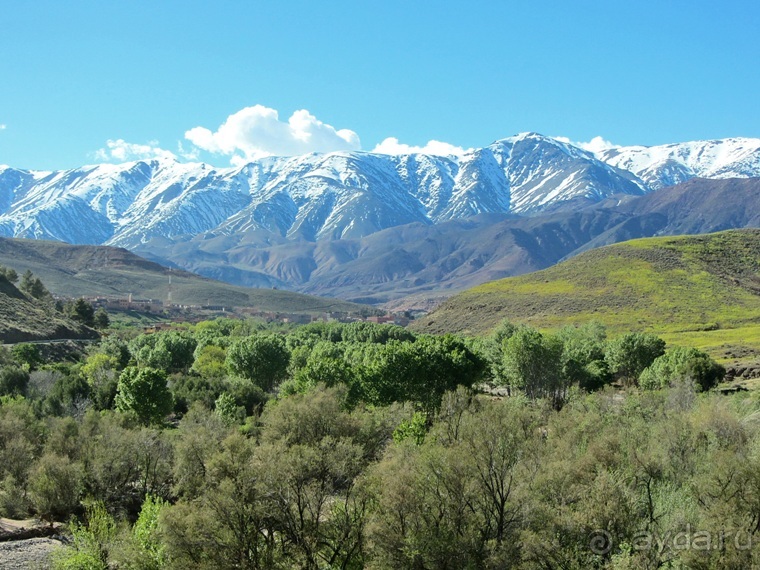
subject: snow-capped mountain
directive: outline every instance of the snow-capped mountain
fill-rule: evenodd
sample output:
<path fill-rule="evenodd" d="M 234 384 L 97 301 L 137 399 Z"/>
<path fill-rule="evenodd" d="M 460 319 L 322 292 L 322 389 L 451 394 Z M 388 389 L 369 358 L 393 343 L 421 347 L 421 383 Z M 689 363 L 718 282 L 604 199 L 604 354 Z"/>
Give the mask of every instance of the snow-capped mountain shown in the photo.
<path fill-rule="evenodd" d="M 718 140 L 688 142 L 649 147 L 636 146 L 613 148 L 597 154 L 598 158 L 613 166 L 632 172 L 653 190 L 681 183 L 695 177 L 714 179 L 760 177 L 760 139 L 740 138 L 730 138 Z"/>
<path fill-rule="evenodd" d="M 106 164 L 59 172 L 22 171 L 0 166 L 0 235 L 55 239 L 72 243 L 111 244 L 132 247 L 156 238 L 181 240 L 206 232 L 229 234 L 249 230 L 265 230 L 283 238 L 314 240 L 364 236 L 389 227 L 414 222 L 430 224 L 485 213 L 533 213 L 579 197 L 592 201 L 617 193 L 640 194 L 648 189 L 634 177 L 574 146 L 534 134 L 523 134 L 496 142 L 486 148 L 474 150 L 458 159 L 417 154 L 393 156 L 359 152 L 343 152 L 257 160 L 241 167 L 218 169 L 205 164 L 184 164 L 165 159 L 116 165 Z"/>
<path fill-rule="evenodd" d="M 201 163 L 181 163 L 168 159 L 90 166 L 59 172 L 26 171 L 0 166 L 0 235 L 59 240 L 77 244 L 106 244 L 145 249 L 147 243 L 178 243 L 200 236 L 253 235 L 265 243 L 364 237 L 390 227 L 417 222 L 429 225 L 489 213 L 528 215 L 600 201 L 615 194 L 638 195 L 697 176 L 719 178 L 760 176 L 760 139 L 732 139 L 651 147 L 614 148 L 596 156 L 569 143 L 532 133 L 523 133 L 471 151 L 458 158 L 419 154 L 387 155 L 362 152 L 343 152 L 263 159 L 235 168 L 217 168 Z"/>

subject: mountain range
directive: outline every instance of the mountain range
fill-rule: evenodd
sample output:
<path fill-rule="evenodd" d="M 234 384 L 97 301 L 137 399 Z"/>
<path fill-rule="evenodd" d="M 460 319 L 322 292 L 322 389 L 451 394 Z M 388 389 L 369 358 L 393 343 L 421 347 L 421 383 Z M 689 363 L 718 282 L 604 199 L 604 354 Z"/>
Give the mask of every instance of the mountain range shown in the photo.
<path fill-rule="evenodd" d="M 455 157 L 416 154 L 392 155 L 352 152 L 264 158 L 239 167 L 219 169 L 203 163 L 182 163 L 167 159 L 87 166 L 67 171 L 43 172 L 0 167 L 0 232 L 1 236 L 59 240 L 74 244 L 104 244 L 127 248 L 151 259 L 240 285 L 286 288 L 309 293 L 377 302 L 427 291 L 458 290 L 484 281 L 545 267 L 585 247 L 633 237 L 694 230 L 705 231 L 756 224 L 746 206 L 730 214 L 738 219 L 713 223 L 716 213 L 692 199 L 699 192 L 736 199 L 724 184 L 739 184 L 750 200 L 758 193 L 741 185 L 760 175 L 760 139 L 737 138 L 649 147 L 613 147 L 593 153 L 569 142 L 526 132 Z M 672 205 L 691 202 L 692 210 Z"/>

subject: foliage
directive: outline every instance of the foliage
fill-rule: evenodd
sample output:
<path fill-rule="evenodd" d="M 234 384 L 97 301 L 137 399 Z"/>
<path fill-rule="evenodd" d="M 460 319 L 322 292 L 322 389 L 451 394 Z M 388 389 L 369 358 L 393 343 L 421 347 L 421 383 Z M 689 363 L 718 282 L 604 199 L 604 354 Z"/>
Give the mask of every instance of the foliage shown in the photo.
<path fill-rule="evenodd" d="M 714 361 L 705 353 L 694 348 L 674 347 L 654 360 L 650 366 L 643 371 L 639 379 L 640 387 L 646 389 L 656 389 L 663 388 L 678 380 L 690 379 L 702 390 L 708 390 L 720 382 L 725 374 L 725 369 Z"/>
<path fill-rule="evenodd" d="M 562 370 L 562 360 L 563 344 L 555 337 L 545 336 L 530 327 L 520 327 L 503 343 L 504 365 L 504 373 L 510 385 L 521 388 L 530 399 L 548 398 L 555 407 L 560 407 L 564 401 L 569 383 Z"/>
<path fill-rule="evenodd" d="M 68 516 L 78 507 L 82 488 L 83 475 L 81 465 L 71 462 L 68 457 L 49 452 L 42 456 L 30 470 L 29 493 L 31 504 L 35 512 L 40 519 L 49 521 L 60 520 Z"/>
<path fill-rule="evenodd" d="M 226 363 L 231 372 L 249 380 L 266 392 L 273 390 L 286 377 L 290 355 L 282 335 L 267 333 L 261 333 L 243 338 L 231 344 L 227 352 Z"/>
<path fill-rule="evenodd" d="M 34 370 L 38 365 L 42 363 L 42 357 L 38 346 L 30 343 L 20 343 L 15 345 L 11 349 L 11 353 L 14 359 L 19 362 L 26 365 L 30 370 Z"/>
<path fill-rule="evenodd" d="M 91 327 L 95 325 L 95 308 L 83 298 L 80 298 L 64 305 L 64 314 L 70 318 L 87 326 Z"/>
<path fill-rule="evenodd" d="M 35 277 L 30 270 L 26 270 L 22 276 L 19 285 L 19 290 L 20 290 L 35 299 L 39 299 L 50 298 L 51 296 L 49 292 L 38 277 Z"/>
<path fill-rule="evenodd" d="M 28 372 L 13 365 L 0 367 L 0 396 L 12 395 L 25 395 L 29 381 L 30 376 Z"/>
<path fill-rule="evenodd" d="M 110 318 L 107 312 L 101 307 L 96 310 L 93 317 L 93 326 L 98 329 L 102 330 L 108 328 L 110 325 Z"/>
<path fill-rule="evenodd" d="M 72 536 L 72 545 L 55 553 L 53 557 L 53 569 L 58 570 L 106 570 L 109 551 L 112 547 L 112 543 L 116 535 L 116 523 L 103 504 L 96 502 L 87 509 L 86 524 L 82 524 L 72 521 L 70 528 Z"/>
<path fill-rule="evenodd" d="M 641 373 L 665 352 L 665 342 L 655 335 L 643 333 L 628 333 L 615 338 L 607 344 L 605 356 L 612 372 L 620 377 L 628 384 L 636 384 Z"/>
<path fill-rule="evenodd" d="M 208 344 L 196 351 L 194 361 L 192 367 L 193 372 L 205 378 L 223 378 L 226 374 L 226 369 L 225 365 L 226 357 L 226 349 L 212 344 Z"/>
<path fill-rule="evenodd" d="M 17 273 L 14 269 L 10 268 L 0 265 L 0 275 L 6 279 L 11 283 L 16 283 L 19 277 Z"/>
<path fill-rule="evenodd" d="M 167 415 L 171 412 L 173 405 L 171 392 L 168 390 L 166 373 L 161 370 L 150 368 L 128 367 L 120 374 L 115 401 L 116 409 L 123 411 L 129 411 L 134 412 L 142 423 L 147 424 L 160 422 Z"/>
<path fill-rule="evenodd" d="M 284 335 L 250 331 L 259 325 L 224 321 L 179 332 L 138 335 L 128 344 L 137 364 L 159 355 L 165 367 L 123 366 L 125 342 L 113 337 L 96 346 L 78 363 L 47 365 L 31 373 L 23 396 L 0 396 L 0 516 L 40 516 L 50 521 L 85 512 L 84 522 L 72 522 L 73 547 L 65 549 L 55 564 L 62 568 L 347 568 L 699 568 L 752 568 L 760 562 L 754 550 L 683 551 L 671 546 L 638 551 L 631 546 L 643 532 L 662 537 L 694 529 L 726 533 L 755 528 L 760 517 L 760 400 L 753 394 L 696 393 L 693 380 L 711 386 L 716 365 L 699 351 L 672 348 L 640 374 L 640 388 L 609 386 L 610 370 L 633 370 L 662 344 L 655 336 L 607 340 L 604 327 L 594 324 L 562 328 L 552 335 L 505 322 L 493 336 L 478 340 L 421 335 L 393 339 L 394 329 L 322 324 Z M 512 385 L 509 397 L 474 392 L 481 379 L 496 374 Z M 97 386 L 107 386 L 117 380 L 116 411 L 95 403 Z M 614 537 L 609 552 L 598 554 L 589 547 L 590 535 L 600 529 Z M 223 356 L 246 364 L 247 377 L 217 373 Z M 0 351 L 4 368 L 20 370 L 8 353 Z M 228 343 L 217 331 L 243 332 Z M 256 375 L 274 380 L 265 394 Z M 175 400 L 177 414 L 163 423 Z M 184 356 L 167 355 L 172 345 Z"/>
<path fill-rule="evenodd" d="M 402 421 L 393 433 L 393 440 L 397 443 L 401 443 L 405 441 L 409 441 L 417 445 L 421 445 L 424 441 L 427 430 L 427 419 L 426 415 L 420 412 L 415 412 L 411 419 Z"/>

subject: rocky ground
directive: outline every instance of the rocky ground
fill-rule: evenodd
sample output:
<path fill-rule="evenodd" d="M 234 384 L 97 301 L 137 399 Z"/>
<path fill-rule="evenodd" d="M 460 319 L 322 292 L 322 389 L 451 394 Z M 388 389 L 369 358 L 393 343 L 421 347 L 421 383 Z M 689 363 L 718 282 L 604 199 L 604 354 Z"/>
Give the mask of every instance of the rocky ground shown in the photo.
<path fill-rule="evenodd" d="M 30 539 L 4 542 L 0 543 L 0 569 L 5 570 L 47 570 L 52 568 L 50 558 L 53 551 L 62 547 L 63 543 L 53 538 L 35 538 Z"/>
<path fill-rule="evenodd" d="M 51 568 L 51 554 L 64 545 L 58 533 L 61 525 L 50 527 L 34 519 L 22 520 L 16 520 L 0 518 L 0 570 L 46 570 Z"/>

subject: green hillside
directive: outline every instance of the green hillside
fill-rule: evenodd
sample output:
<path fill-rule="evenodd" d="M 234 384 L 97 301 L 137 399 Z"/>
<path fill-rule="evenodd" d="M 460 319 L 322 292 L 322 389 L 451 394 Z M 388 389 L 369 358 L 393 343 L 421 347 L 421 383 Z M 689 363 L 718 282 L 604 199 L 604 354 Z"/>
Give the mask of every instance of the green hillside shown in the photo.
<path fill-rule="evenodd" d="M 0 265 L 15 269 L 19 275 L 28 269 L 38 276 L 53 294 L 72 297 L 87 296 L 127 297 L 130 293 L 135 298 L 167 300 L 171 281 L 171 300 L 177 304 L 253 307 L 266 311 L 316 313 L 326 311 L 356 311 L 367 307 L 334 299 L 327 299 L 280 290 L 245 288 L 202 277 L 182 270 L 170 269 L 144 259 L 124 249 L 101 246 L 70 245 L 60 242 L 20 239 L 0 238 Z"/>
<path fill-rule="evenodd" d="M 97 338 L 97 333 L 66 318 L 41 302 L 30 300 L 3 276 L 0 274 L 0 343 L 11 343 L 35 340 L 56 339 L 64 339 Z"/>
<path fill-rule="evenodd" d="M 418 331 L 479 333 L 487 331 L 505 318 L 544 329 L 552 329 L 568 324 L 597 320 L 606 324 L 612 333 L 633 330 L 655 332 L 669 341 L 702 347 L 714 353 L 760 348 L 760 230 L 734 230 L 706 235 L 638 239 L 590 251 L 545 270 L 492 282 L 471 289 L 450 299 L 414 326 Z"/>

